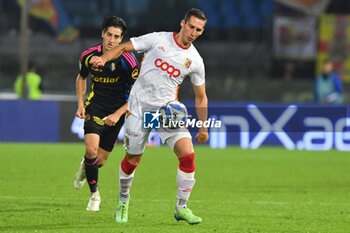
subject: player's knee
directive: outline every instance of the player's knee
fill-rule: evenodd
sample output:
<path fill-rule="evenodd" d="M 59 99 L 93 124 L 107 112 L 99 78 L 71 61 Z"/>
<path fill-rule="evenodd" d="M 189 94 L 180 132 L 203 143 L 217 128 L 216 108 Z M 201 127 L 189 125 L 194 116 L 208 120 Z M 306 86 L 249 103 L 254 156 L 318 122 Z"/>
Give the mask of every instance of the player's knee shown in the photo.
<path fill-rule="evenodd" d="M 195 171 L 195 160 L 194 162 L 195 157 L 195 153 L 191 153 L 184 156 L 179 157 L 179 169 L 184 172 L 189 173 L 191 173 Z"/>
<path fill-rule="evenodd" d="M 178 158 L 182 157 L 184 155 L 188 155 L 194 152 L 193 149 L 193 145 L 190 138 L 185 137 L 180 139 L 175 143 L 174 148 L 173 150 Z"/>
<path fill-rule="evenodd" d="M 92 145 L 87 145 L 86 148 L 86 154 L 88 158 L 95 158 L 97 156 L 98 148 Z"/>
<path fill-rule="evenodd" d="M 128 154 L 124 157 L 131 163 L 137 165 L 140 163 L 142 156 L 143 155 L 130 155 Z"/>
<path fill-rule="evenodd" d="M 121 164 L 121 168 L 123 171 L 125 173 L 129 175 L 133 173 L 136 168 L 139 164 L 141 160 L 141 155 L 126 155 L 122 161 Z"/>

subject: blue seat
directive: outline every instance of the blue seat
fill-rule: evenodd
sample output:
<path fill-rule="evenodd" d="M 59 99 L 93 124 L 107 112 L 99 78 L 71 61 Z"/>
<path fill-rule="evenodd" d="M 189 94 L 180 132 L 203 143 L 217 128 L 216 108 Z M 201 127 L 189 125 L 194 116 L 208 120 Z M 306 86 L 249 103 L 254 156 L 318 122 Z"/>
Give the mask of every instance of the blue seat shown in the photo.
<path fill-rule="evenodd" d="M 227 17 L 232 14 L 238 13 L 238 6 L 234 1 L 230 0 L 220 0 L 219 3 L 219 9 L 221 16 L 226 17 Z"/>
<path fill-rule="evenodd" d="M 260 12 L 258 11 L 258 7 L 257 5 L 260 0 L 255 2 L 254 0 L 242 0 L 240 3 L 240 13 L 242 17 L 242 24 L 244 28 L 249 29 L 258 29 L 262 27 L 262 18 Z"/>
<path fill-rule="evenodd" d="M 252 15 L 256 13 L 256 8 L 255 1 L 251 0 L 244 0 L 240 1 L 239 7 L 239 11 L 242 15 L 246 16 L 248 15 Z"/>
<path fill-rule="evenodd" d="M 210 27 L 219 27 L 220 23 L 220 18 L 218 14 L 211 12 L 211 13 L 206 15 L 207 19 L 207 25 L 205 26 Z"/>
<path fill-rule="evenodd" d="M 218 0 L 200 0 L 198 4 L 198 8 L 202 10 L 206 15 L 213 11 L 217 10 L 218 2 Z"/>
<path fill-rule="evenodd" d="M 218 6 L 219 1 L 217 0 L 203 0 L 199 2 L 198 6 L 205 14 L 207 18 L 207 24 L 206 26 L 210 28 L 211 27 L 218 27 L 220 23 L 219 7 Z"/>
<path fill-rule="evenodd" d="M 233 13 L 235 14 L 231 14 L 227 16 L 224 22 L 225 27 L 228 28 L 240 28 L 242 26 L 241 21 L 242 23 L 241 16 L 239 14 Z"/>
<path fill-rule="evenodd" d="M 103 20 L 103 16 L 99 15 L 95 15 L 79 14 L 75 14 L 74 17 L 72 17 L 73 24 L 81 28 L 82 27 L 87 27 L 87 26 L 96 28 L 100 28 Z"/>
<path fill-rule="evenodd" d="M 0 24 L 1 24 L 5 17 L 4 1 L 5 0 L 0 0 Z"/>
<path fill-rule="evenodd" d="M 125 6 L 126 13 L 129 14 L 141 14 L 145 12 L 149 9 L 149 0 L 143 0 L 131 1 L 129 0 L 124 2 Z"/>
<path fill-rule="evenodd" d="M 222 20 L 223 20 L 222 25 L 225 29 L 234 28 L 239 28 L 241 25 L 241 18 L 238 7 L 239 5 L 237 1 L 229 0 L 220 0 L 220 16 Z"/>
<path fill-rule="evenodd" d="M 243 16 L 243 26 L 247 29 L 258 29 L 262 27 L 262 19 L 261 15 L 257 14 L 252 14 L 254 15 L 247 16 Z"/>
<path fill-rule="evenodd" d="M 77 12 L 91 12 L 91 13 L 99 11 L 98 10 L 98 5 L 96 1 L 92 1 L 76 0 L 63 0 L 62 3 L 64 7 L 69 13 L 73 14 Z"/>
<path fill-rule="evenodd" d="M 258 9 L 261 15 L 264 16 L 271 16 L 273 14 L 274 8 L 274 4 L 273 0 L 260 0 L 259 3 Z"/>

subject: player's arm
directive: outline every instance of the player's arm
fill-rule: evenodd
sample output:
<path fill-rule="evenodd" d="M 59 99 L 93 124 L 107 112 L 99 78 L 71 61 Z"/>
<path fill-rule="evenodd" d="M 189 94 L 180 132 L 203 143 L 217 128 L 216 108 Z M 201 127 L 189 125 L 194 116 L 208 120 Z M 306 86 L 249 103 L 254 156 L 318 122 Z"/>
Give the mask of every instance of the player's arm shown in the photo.
<path fill-rule="evenodd" d="M 129 42 L 126 42 L 114 47 L 108 51 L 104 53 L 101 57 L 95 56 L 92 57 L 89 62 L 91 65 L 95 67 L 104 66 L 105 63 L 113 59 L 115 59 L 119 57 L 122 53 L 127 52 L 135 51 L 133 44 L 132 45 L 131 41 L 127 41 Z"/>
<path fill-rule="evenodd" d="M 119 121 L 121 116 L 126 113 L 128 104 L 126 102 L 124 105 L 119 108 L 113 113 L 109 115 L 104 119 L 104 123 L 109 126 L 113 126 Z"/>
<path fill-rule="evenodd" d="M 139 71 L 139 67 L 137 59 L 135 58 L 133 54 L 129 53 L 128 60 L 123 57 L 120 59 L 124 59 L 126 64 L 127 64 L 126 68 L 122 68 L 121 76 L 126 79 L 126 83 L 129 84 L 124 88 L 126 88 L 125 92 L 130 92 L 131 88 L 138 76 Z M 106 117 L 105 122 L 105 124 L 111 126 L 116 124 L 119 120 L 122 115 L 126 113 L 128 105 L 126 102 L 125 104 L 118 109 L 112 114 Z"/>
<path fill-rule="evenodd" d="M 76 93 L 77 97 L 78 107 L 76 114 L 76 116 L 82 119 L 86 118 L 85 117 L 85 113 L 84 100 L 86 92 L 86 88 L 87 82 L 85 78 L 79 74 L 78 73 L 76 80 Z"/>
<path fill-rule="evenodd" d="M 207 120 L 208 118 L 208 101 L 206 93 L 205 84 L 205 82 L 203 85 L 197 86 L 194 85 L 195 98 L 195 102 L 196 112 L 198 119 L 199 120 L 203 122 Z M 196 136 L 196 141 L 200 143 L 201 144 L 205 143 L 208 139 L 209 137 L 208 133 L 208 129 L 204 127 L 200 128 Z"/>

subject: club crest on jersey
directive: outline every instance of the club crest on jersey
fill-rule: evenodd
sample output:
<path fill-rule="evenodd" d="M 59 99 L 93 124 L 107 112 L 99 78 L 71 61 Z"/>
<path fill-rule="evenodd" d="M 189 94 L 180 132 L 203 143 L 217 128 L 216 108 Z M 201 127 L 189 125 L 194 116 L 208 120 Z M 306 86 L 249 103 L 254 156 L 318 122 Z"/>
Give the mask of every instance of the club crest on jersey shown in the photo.
<path fill-rule="evenodd" d="M 190 59 L 186 58 L 185 62 L 184 60 L 184 65 L 187 69 L 191 66 L 192 62 Z"/>
<path fill-rule="evenodd" d="M 112 62 L 110 65 L 110 70 L 113 71 L 117 68 L 116 67 L 115 63 Z"/>

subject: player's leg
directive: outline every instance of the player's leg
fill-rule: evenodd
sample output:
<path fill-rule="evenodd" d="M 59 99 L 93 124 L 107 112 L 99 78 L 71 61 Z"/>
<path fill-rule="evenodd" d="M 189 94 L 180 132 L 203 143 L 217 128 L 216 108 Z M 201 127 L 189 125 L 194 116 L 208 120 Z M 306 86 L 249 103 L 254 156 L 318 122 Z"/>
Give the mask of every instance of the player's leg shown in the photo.
<path fill-rule="evenodd" d="M 116 222 L 120 223 L 124 223 L 128 221 L 128 209 L 130 196 L 130 192 L 131 186 L 133 182 L 135 170 L 141 160 L 142 154 L 135 155 L 131 155 L 127 153 L 126 154 L 124 158 L 121 162 L 119 170 L 119 185 L 120 189 L 119 194 L 119 198 L 116 209 L 116 213 L 115 218 L 116 218 Z"/>
<path fill-rule="evenodd" d="M 79 189 L 81 189 L 84 185 L 86 181 L 85 167 L 84 160 L 84 156 L 76 173 L 74 180 L 74 188 Z M 109 157 L 111 153 L 111 151 L 108 151 L 100 147 L 98 149 L 97 156 L 97 160 L 98 166 L 99 168 L 103 166 Z"/>
<path fill-rule="evenodd" d="M 98 134 L 92 133 L 87 133 L 89 134 L 85 134 L 85 140 L 84 138 L 86 148 L 85 159 L 84 158 L 85 170 L 86 178 L 89 185 L 90 190 L 91 194 L 88 205 L 86 209 L 86 210 L 91 211 L 99 211 L 99 207 L 101 199 L 99 193 L 97 189 L 98 179 L 98 171 L 97 154 L 99 146 L 100 137 Z"/>
<path fill-rule="evenodd" d="M 139 165 L 148 138 L 149 132 L 145 132 L 142 128 L 142 119 L 129 115 L 125 121 L 125 131 L 124 146 L 126 149 L 126 154 L 124 158 L 121 162 L 119 169 L 119 177 L 120 187 L 119 198 L 116 209 L 116 222 L 120 223 L 124 223 L 128 221 L 128 208 L 130 196 L 130 190 L 134 177 L 136 167 Z"/>
<path fill-rule="evenodd" d="M 103 166 L 106 162 L 110 155 L 117 141 L 118 135 L 124 123 L 124 119 L 125 117 L 126 116 L 122 115 L 119 120 L 116 124 L 115 126 L 107 126 L 105 125 L 101 135 L 100 138 L 100 142 L 99 146 L 97 160 L 98 158 L 98 164 L 99 168 Z"/>
<path fill-rule="evenodd" d="M 100 147 L 98 150 L 98 154 L 97 159 L 98 166 L 99 168 L 103 167 L 106 162 L 108 159 L 111 153 L 111 152 L 105 150 Z"/>
<path fill-rule="evenodd" d="M 120 130 L 124 123 L 124 114 L 120 119 L 115 126 L 109 127 L 111 126 L 100 126 L 96 127 L 95 123 L 88 121 L 86 124 L 85 130 L 88 132 L 97 132 L 100 136 L 100 143 L 97 154 L 97 162 L 99 168 L 103 166 L 109 157 L 112 151 L 117 139 Z M 81 189 L 85 183 L 86 179 L 85 170 L 84 157 L 75 176 L 74 181 L 74 187 L 77 189 Z"/>
<path fill-rule="evenodd" d="M 179 165 L 177 175 L 177 200 L 175 214 L 174 216 L 176 220 L 184 220 L 191 224 L 198 224 L 203 220 L 199 217 L 194 215 L 191 210 L 187 206 L 187 202 L 189 198 L 195 183 L 195 177 L 194 179 L 195 169 L 195 164 L 194 160 L 195 156 L 191 139 L 191 135 L 187 132 L 180 132 L 173 135 L 165 141 L 173 150 L 177 157 L 179 161 Z"/>

